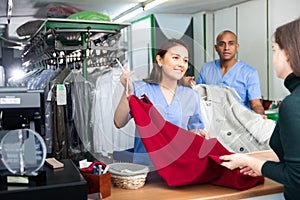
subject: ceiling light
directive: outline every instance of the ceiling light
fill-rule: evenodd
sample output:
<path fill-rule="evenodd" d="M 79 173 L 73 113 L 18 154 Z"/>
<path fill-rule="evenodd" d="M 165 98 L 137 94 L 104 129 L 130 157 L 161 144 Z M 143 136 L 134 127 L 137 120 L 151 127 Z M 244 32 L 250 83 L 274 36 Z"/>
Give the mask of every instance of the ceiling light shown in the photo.
<path fill-rule="evenodd" d="M 8 0 L 7 3 L 7 16 L 8 23 L 9 25 L 10 21 L 12 15 L 13 1 L 12 0 Z"/>
<path fill-rule="evenodd" d="M 143 10 L 144 12 L 143 7 L 140 7 L 136 9 L 131 12 L 129 12 L 129 13 L 125 15 L 120 17 L 121 18 L 116 19 L 115 22 L 123 22 L 134 17 L 135 16 L 143 12 Z"/>
<path fill-rule="evenodd" d="M 144 5 L 144 9 L 145 11 L 153 8 L 163 3 L 169 1 L 167 0 L 153 0 L 155 1 L 150 1 L 152 2 L 147 3 Z"/>
<path fill-rule="evenodd" d="M 129 20 L 134 17 L 140 14 L 144 11 L 151 9 L 167 1 L 168 0 L 149 0 L 142 3 L 140 3 L 128 10 L 122 13 L 116 17 L 114 19 L 115 22 L 123 22 L 127 20 Z"/>

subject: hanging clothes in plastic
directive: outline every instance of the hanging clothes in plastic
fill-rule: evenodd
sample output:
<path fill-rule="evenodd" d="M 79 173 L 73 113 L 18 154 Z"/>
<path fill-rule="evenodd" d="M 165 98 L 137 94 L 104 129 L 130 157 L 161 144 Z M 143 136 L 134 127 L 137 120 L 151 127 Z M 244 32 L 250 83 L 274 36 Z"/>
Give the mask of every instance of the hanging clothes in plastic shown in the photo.
<path fill-rule="evenodd" d="M 53 82 L 54 87 L 52 89 L 52 95 L 53 95 L 51 99 L 53 111 L 53 156 L 57 159 L 63 159 L 68 158 L 68 150 L 69 142 L 68 127 L 66 121 L 66 106 L 64 105 L 58 105 L 58 103 L 57 98 L 58 100 L 57 91 L 60 90 L 56 87 L 60 84 L 63 84 L 64 79 L 67 77 L 71 70 L 69 69 L 64 69 L 56 78 Z"/>
<path fill-rule="evenodd" d="M 170 186 L 178 186 L 203 183 L 209 183 L 244 190 L 255 186 L 264 182 L 263 176 L 253 177 L 241 174 L 239 169 L 234 170 L 230 170 L 220 165 L 220 161 L 219 156 L 227 154 L 232 154 L 216 139 L 207 139 L 179 127 L 164 120 L 160 114 L 145 95 L 140 99 L 132 94 L 129 98 L 130 112 L 134 119 L 145 147 L 158 173 L 166 182 Z"/>
<path fill-rule="evenodd" d="M 51 156 L 53 152 L 53 111 L 51 99 L 51 95 L 52 93 L 51 88 L 53 80 L 60 74 L 61 70 L 62 69 L 56 69 L 51 76 L 45 85 L 46 85 L 44 94 L 45 103 L 44 107 L 45 113 L 45 135 L 44 137 L 46 145 L 47 151 Z"/>
<path fill-rule="evenodd" d="M 105 156 L 111 154 L 115 151 L 119 151 L 131 148 L 133 147 L 133 142 L 135 126 L 133 120 L 132 120 L 124 127 L 120 129 L 117 129 L 114 124 L 114 113 L 120 99 L 122 95 L 124 88 L 120 83 L 119 78 L 122 70 L 118 67 L 108 70 L 98 77 L 96 84 L 93 101 L 93 105 L 92 112 L 93 136 L 94 153 L 100 153 Z"/>
<path fill-rule="evenodd" d="M 43 67 L 40 67 L 36 68 L 27 72 L 22 75 L 18 75 L 10 77 L 7 82 L 7 86 L 12 87 L 27 87 L 28 83 L 33 80 L 37 77 L 43 72 L 44 68 Z"/>
<path fill-rule="evenodd" d="M 131 126 L 125 126 L 128 128 L 120 129 L 115 128 L 113 121 L 113 117 L 114 111 L 123 92 L 123 87 L 119 81 L 120 71 L 118 68 L 110 67 L 105 68 L 93 67 L 88 67 L 88 81 L 82 76 L 82 71 L 73 69 L 69 75 L 63 80 L 67 90 L 71 93 L 66 106 L 67 110 L 66 116 L 67 118 L 69 134 L 69 156 L 77 160 L 81 155 L 79 154 L 89 151 L 96 159 L 99 153 L 104 156 L 107 156 L 115 150 L 130 148 L 133 146 L 133 138 L 135 125 L 132 120 Z"/>
<path fill-rule="evenodd" d="M 67 107 L 67 113 L 66 118 L 68 127 L 69 137 L 69 157 L 76 160 L 84 159 L 84 154 L 92 149 L 91 145 L 92 137 L 91 114 L 91 107 L 93 100 L 93 92 L 94 88 L 92 83 L 86 80 L 83 76 L 80 70 L 73 69 L 63 82 L 66 87 L 68 95 L 66 109 Z"/>
<path fill-rule="evenodd" d="M 48 70 L 42 70 L 42 72 L 35 77 L 32 78 L 28 81 L 27 86 L 28 89 L 33 90 L 45 89 L 48 85 L 48 80 L 50 79 L 54 72 L 55 71 L 50 69 Z"/>
<path fill-rule="evenodd" d="M 44 107 L 45 121 L 44 138 L 47 150 L 47 153 L 52 154 L 52 149 L 53 129 L 53 118 L 52 107 L 51 102 L 47 100 L 48 93 L 50 89 L 50 82 L 62 71 L 59 69 L 55 70 L 51 69 L 47 69 L 42 71 L 39 75 L 30 79 L 27 84 L 27 88 L 30 90 L 43 90 L 44 92 L 43 98 L 44 102 Z"/>

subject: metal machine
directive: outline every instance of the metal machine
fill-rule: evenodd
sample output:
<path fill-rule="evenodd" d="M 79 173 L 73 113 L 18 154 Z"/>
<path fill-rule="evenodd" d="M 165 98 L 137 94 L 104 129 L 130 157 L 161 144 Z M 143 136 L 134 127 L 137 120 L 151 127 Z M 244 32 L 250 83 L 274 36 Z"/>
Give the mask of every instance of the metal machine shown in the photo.
<path fill-rule="evenodd" d="M 16 88 L 4 87 L 0 89 L 0 130 L 3 131 L 26 128 L 34 130 L 42 136 L 44 135 L 44 124 L 43 103 L 42 105 L 43 99 L 43 91 L 39 90 L 28 90 L 25 88 Z"/>

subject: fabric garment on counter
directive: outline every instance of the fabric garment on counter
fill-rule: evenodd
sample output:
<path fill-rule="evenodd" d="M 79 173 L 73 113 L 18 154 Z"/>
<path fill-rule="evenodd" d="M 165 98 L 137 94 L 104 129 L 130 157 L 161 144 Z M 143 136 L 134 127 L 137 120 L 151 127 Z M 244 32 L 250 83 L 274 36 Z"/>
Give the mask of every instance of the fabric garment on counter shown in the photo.
<path fill-rule="evenodd" d="M 228 150 L 238 153 L 244 153 L 270 149 L 269 140 L 275 127 L 275 121 L 268 119 L 263 119 L 261 115 L 250 110 L 238 101 L 235 90 L 228 87 L 222 87 L 213 85 L 199 84 L 194 86 L 194 89 L 198 91 L 200 96 L 201 110 L 206 130 L 207 130 L 210 136 L 217 138 Z"/>
<path fill-rule="evenodd" d="M 253 177 L 241 174 L 239 169 L 234 170 L 230 170 L 220 165 L 219 155 L 231 154 L 216 138 L 207 140 L 200 136 L 179 127 L 165 120 L 145 95 L 140 99 L 136 96 L 132 95 L 128 97 L 132 117 L 133 116 L 143 142 L 152 161 L 158 173 L 166 182 L 170 186 L 180 186 L 192 184 L 208 183 L 244 190 L 255 186 L 264 182 L 263 176 Z"/>
<path fill-rule="evenodd" d="M 182 85 L 178 85 L 175 91 L 174 97 L 170 104 L 167 102 L 159 84 L 148 83 L 142 80 L 138 80 L 133 82 L 134 90 L 133 94 L 140 98 L 145 94 L 150 99 L 158 112 L 162 115 L 164 119 L 184 129 L 188 130 L 195 129 L 197 130 L 204 129 L 204 124 L 202 120 L 200 108 L 200 100 L 198 92 L 188 87 Z M 151 166 L 152 164 L 137 129 L 135 135 L 133 162 L 139 164 Z"/>

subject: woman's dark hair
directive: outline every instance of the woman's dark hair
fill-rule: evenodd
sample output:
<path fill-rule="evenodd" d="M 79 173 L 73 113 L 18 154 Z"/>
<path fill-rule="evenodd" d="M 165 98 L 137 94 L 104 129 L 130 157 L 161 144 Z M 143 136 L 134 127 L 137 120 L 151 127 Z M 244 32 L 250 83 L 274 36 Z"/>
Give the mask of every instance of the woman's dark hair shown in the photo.
<path fill-rule="evenodd" d="M 287 56 L 293 71 L 296 76 L 300 77 L 300 18 L 297 19 L 288 23 L 277 28 L 274 35 L 275 37 L 275 42 L 279 45 L 280 49 L 284 50 Z"/>
<path fill-rule="evenodd" d="M 159 66 L 157 62 L 156 57 L 158 55 L 162 58 L 164 58 L 165 54 L 167 53 L 169 49 L 175 46 L 182 46 L 189 50 L 187 46 L 183 41 L 174 39 L 168 39 L 157 51 L 155 57 L 154 63 L 153 64 L 153 68 L 150 74 L 149 78 L 143 79 L 145 82 L 158 84 L 161 82 L 162 78 L 162 67 Z M 182 85 L 190 87 L 190 85 L 183 76 L 179 81 L 178 79 L 178 85 Z"/>

